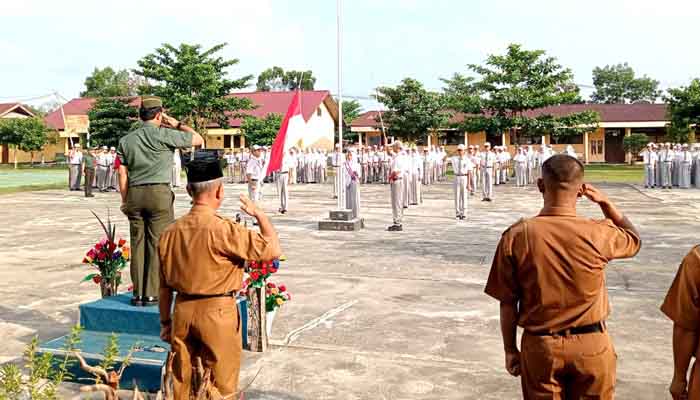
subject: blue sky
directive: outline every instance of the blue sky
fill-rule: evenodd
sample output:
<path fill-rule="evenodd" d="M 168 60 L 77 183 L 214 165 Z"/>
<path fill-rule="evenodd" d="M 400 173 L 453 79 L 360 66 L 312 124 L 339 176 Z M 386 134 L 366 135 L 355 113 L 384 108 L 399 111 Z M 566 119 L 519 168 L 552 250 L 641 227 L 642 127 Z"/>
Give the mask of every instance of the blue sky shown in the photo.
<path fill-rule="evenodd" d="M 490 0 L 344 0 L 344 64 L 343 84 L 345 94 L 368 97 L 378 85 L 392 85 L 408 76 L 418 79 L 431 89 L 441 88 L 440 77 L 447 77 L 456 71 L 466 72 L 466 63 L 481 63 L 489 53 L 501 53 L 510 42 L 522 43 L 527 48 L 543 49 L 573 70 L 578 84 L 590 84 L 592 68 L 627 61 L 641 74 L 646 74 L 662 82 L 662 87 L 686 85 L 692 77 L 700 77 L 699 30 L 694 28 L 700 15 L 700 2 L 695 0 L 580 0 Z M 312 69 L 318 79 L 316 88 L 336 91 L 336 8 L 334 0 L 234 0 L 151 0 L 147 1 L 123 0 L 115 2 L 87 0 L 23 0 L 6 3 L 0 9 L 0 102 L 22 99 L 57 91 L 67 98 L 76 97 L 83 88 L 84 78 L 96 67 L 134 68 L 137 60 L 164 43 L 200 43 L 205 46 L 228 41 L 224 56 L 239 58 L 241 62 L 231 75 L 256 74 L 273 64 L 292 69 Z M 363 102 L 367 108 L 373 107 L 372 102 Z"/>

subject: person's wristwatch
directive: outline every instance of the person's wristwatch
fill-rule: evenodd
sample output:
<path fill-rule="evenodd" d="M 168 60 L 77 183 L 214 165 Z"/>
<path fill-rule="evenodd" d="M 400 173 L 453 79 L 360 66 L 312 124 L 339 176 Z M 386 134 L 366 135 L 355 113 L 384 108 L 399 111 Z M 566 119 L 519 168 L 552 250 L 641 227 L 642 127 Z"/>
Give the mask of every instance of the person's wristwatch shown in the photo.
<path fill-rule="evenodd" d="M 172 321 L 173 320 L 169 319 L 165 321 L 160 321 L 160 325 L 164 327 L 167 326 L 171 325 Z"/>

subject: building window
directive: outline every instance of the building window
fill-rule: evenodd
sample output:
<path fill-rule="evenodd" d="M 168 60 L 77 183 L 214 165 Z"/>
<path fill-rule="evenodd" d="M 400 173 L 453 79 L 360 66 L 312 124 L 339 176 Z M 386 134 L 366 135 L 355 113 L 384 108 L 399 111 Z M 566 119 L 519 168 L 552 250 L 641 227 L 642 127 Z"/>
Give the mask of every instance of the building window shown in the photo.
<path fill-rule="evenodd" d="M 602 155 L 603 153 L 603 140 L 593 140 L 591 141 L 590 142 L 590 147 L 591 147 L 590 151 L 592 155 Z"/>
<path fill-rule="evenodd" d="M 443 134 L 445 135 L 438 140 L 439 145 L 456 145 L 463 144 L 465 139 L 464 133 L 460 132 L 449 131 Z M 427 138 L 422 138 L 420 143 L 417 144 L 422 145 L 427 144 Z"/>
<path fill-rule="evenodd" d="M 583 144 L 583 139 L 584 139 L 583 135 L 572 135 L 568 136 L 560 137 L 552 136 L 551 139 L 555 144 Z"/>
<path fill-rule="evenodd" d="M 318 107 L 316 111 L 316 115 L 320 117 L 321 115 L 322 117 L 322 111 L 321 107 Z"/>
<path fill-rule="evenodd" d="M 233 147 L 232 140 L 233 136 L 231 135 L 225 135 L 224 138 L 224 145 L 223 147 L 228 149 Z"/>
<path fill-rule="evenodd" d="M 517 140 L 515 135 L 510 132 L 510 145 L 532 145 L 541 144 L 542 139 L 542 135 L 533 136 L 517 135 Z"/>

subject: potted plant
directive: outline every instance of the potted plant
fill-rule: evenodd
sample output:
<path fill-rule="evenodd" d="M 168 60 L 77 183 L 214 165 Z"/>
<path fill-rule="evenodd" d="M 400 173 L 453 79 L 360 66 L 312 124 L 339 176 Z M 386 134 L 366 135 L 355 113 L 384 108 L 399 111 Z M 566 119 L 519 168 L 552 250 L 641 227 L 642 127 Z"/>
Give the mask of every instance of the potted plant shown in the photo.
<path fill-rule="evenodd" d="M 117 294 L 119 286 L 122 280 L 122 271 L 126 268 L 130 254 L 130 250 L 123 238 L 116 238 L 116 227 L 112 224 L 108 213 L 107 225 L 91 210 L 101 225 L 106 235 L 106 236 L 92 247 L 85 256 L 82 262 L 97 270 L 95 272 L 87 275 L 82 282 L 92 281 L 96 284 L 100 285 L 102 298 L 113 296 Z"/>
<path fill-rule="evenodd" d="M 282 284 L 276 285 L 270 281 L 266 286 L 266 319 L 267 317 L 266 325 L 268 337 L 271 336 L 272 329 L 272 325 L 278 309 L 280 307 L 287 302 L 291 300 L 291 295 L 287 291 L 286 286 Z"/>

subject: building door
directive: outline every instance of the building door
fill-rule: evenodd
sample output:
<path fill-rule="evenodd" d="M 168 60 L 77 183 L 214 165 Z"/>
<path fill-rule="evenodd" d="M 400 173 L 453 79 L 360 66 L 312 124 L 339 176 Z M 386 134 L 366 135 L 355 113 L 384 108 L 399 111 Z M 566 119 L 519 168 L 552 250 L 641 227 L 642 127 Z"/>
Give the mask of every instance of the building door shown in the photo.
<path fill-rule="evenodd" d="M 2 145 L 2 149 L 0 155 L 0 164 L 4 164 L 9 163 L 9 147 L 7 144 L 3 144 L 5 145 Z"/>
<path fill-rule="evenodd" d="M 605 162 L 610 163 L 625 163 L 625 153 L 623 145 L 624 131 L 621 129 L 605 129 Z"/>

